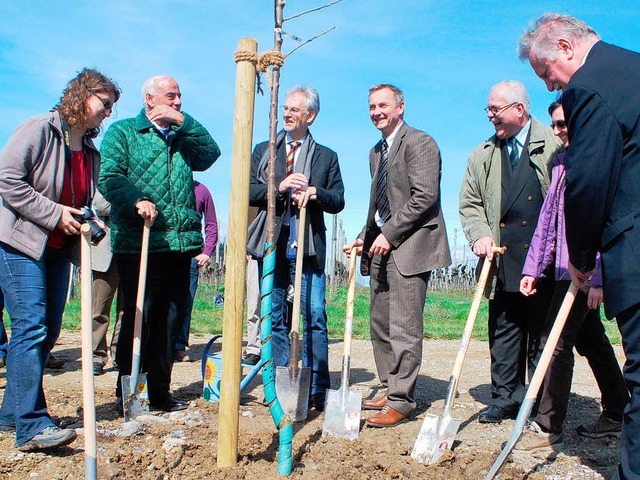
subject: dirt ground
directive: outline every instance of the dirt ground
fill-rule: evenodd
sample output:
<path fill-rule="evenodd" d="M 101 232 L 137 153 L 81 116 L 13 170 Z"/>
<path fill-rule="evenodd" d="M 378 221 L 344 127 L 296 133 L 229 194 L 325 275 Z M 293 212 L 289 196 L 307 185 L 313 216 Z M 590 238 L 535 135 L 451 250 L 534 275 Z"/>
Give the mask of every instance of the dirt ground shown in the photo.
<path fill-rule="evenodd" d="M 356 441 L 322 437 L 323 415 L 311 410 L 307 421 L 294 426 L 292 478 L 311 479 L 482 479 L 499 453 L 500 445 L 509 437 L 514 421 L 506 421 L 497 426 L 477 423 L 477 416 L 489 401 L 489 371 L 488 344 L 472 341 L 464 368 L 453 416 L 462 420 L 452 452 L 447 452 L 439 462 L 430 466 L 418 463 L 409 456 L 426 412 L 440 415 L 450 373 L 458 346 L 458 341 L 426 341 L 417 392 L 418 409 L 410 421 L 389 429 L 362 428 Z M 242 393 L 240 410 L 239 455 L 237 466 L 221 469 L 216 466 L 218 423 L 218 404 L 203 401 L 201 367 L 199 362 L 176 364 L 173 371 L 173 393 L 178 398 L 190 402 L 186 411 L 144 417 L 135 435 L 126 432 L 114 408 L 114 389 L 117 372 L 109 367 L 106 374 L 95 378 L 96 410 L 98 425 L 98 475 L 100 479 L 259 479 L 276 478 L 278 438 L 268 409 L 259 402 L 263 396 L 260 374 Z M 79 334 L 64 331 L 54 352 L 67 361 L 64 370 L 47 370 L 44 381 L 49 411 L 62 425 L 77 429 L 79 438 L 67 448 L 47 453 L 22 453 L 15 448 L 13 434 L 0 434 L 0 479 L 82 479 L 85 467 L 82 428 L 82 400 Z M 589 440 L 578 436 L 575 431 L 579 424 L 595 420 L 599 414 L 598 389 L 585 360 L 578 356 L 565 434 L 565 450 L 553 460 L 512 453 L 497 477 L 503 479 L 607 479 L 617 462 L 618 439 Z M 370 343 L 355 340 L 352 355 L 352 386 L 362 392 L 364 398 L 374 394 L 378 386 Z M 330 346 L 332 387 L 339 388 L 342 343 L 334 340 Z M 191 352 L 199 358 L 208 338 L 194 338 Z M 0 398 L 6 381 L 6 370 L 0 370 Z M 622 362 L 622 350 L 617 346 L 617 352 Z M 363 411 L 362 422 L 371 413 Z"/>

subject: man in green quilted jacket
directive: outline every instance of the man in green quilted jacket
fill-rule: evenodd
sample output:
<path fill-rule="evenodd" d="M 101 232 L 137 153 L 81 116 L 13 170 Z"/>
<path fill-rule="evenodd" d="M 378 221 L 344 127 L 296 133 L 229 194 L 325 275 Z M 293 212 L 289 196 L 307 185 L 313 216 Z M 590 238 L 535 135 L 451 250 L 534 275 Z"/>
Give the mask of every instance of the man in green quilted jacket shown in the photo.
<path fill-rule="evenodd" d="M 185 410 L 187 404 L 172 397 L 170 387 L 175 342 L 189 294 L 189 273 L 191 258 L 203 251 L 200 215 L 196 212 L 192 172 L 207 170 L 220 156 L 219 147 L 204 127 L 187 113 L 181 111 L 182 101 L 178 83 L 169 76 L 158 76 L 147 79 L 142 88 L 143 109 L 137 116 L 116 122 L 107 130 L 101 146 L 102 160 L 98 189 L 111 204 L 111 235 L 114 258 L 121 276 L 120 291 L 124 307 L 121 330 L 116 355 L 119 373 L 116 389 L 117 407 L 122 415 L 121 376 L 131 374 L 133 332 L 142 235 L 144 220 L 150 218 L 151 226 L 142 333 L 142 370 L 147 372 L 149 400 L 152 408 L 167 411 Z"/>

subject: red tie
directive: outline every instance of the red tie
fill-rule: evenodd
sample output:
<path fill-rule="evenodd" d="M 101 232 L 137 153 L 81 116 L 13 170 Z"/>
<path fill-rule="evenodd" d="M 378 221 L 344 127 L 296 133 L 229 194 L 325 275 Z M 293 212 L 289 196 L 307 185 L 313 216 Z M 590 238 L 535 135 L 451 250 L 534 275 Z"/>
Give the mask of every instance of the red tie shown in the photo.
<path fill-rule="evenodd" d="M 293 171 L 295 155 L 296 150 L 300 146 L 301 142 L 298 141 L 294 141 L 289 143 L 290 148 L 287 154 L 286 159 L 286 176 L 289 176 Z"/>

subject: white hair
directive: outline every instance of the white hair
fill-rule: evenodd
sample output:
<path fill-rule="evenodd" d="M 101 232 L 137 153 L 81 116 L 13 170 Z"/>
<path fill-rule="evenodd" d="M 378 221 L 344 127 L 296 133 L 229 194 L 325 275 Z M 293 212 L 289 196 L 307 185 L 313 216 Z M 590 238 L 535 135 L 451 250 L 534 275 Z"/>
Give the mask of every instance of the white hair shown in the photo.
<path fill-rule="evenodd" d="M 554 13 L 545 13 L 536 20 L 532 24 L 522 36 L 517 49 L 520 60 L 528 60 L 532 54 L 539 59 L 554 61 L 557 57 L 557 43 L 560 38 L 581 42 L 586 41 L 594 42 L 600 38 L 593 28 L 583 21 L 577 18 L 571 16 Z"/>
<path fill-rule="evenodd" d="M 492 91 L 498 88 L 502 90 L 503 96 L 507 103 L 521 103 L 524 107 L 525 112 L 529 115 L 530 111 L 530 99 L 525 87 L 521 82 L 514 80 L 507 80 L 509 81 L 504 81 L 497 84 L 492 87 Z"/>
<path fill-rule="evenodd" d="M 148 78 L 143 84 L 141 90 L 141 94 L 142 102 L 143 106 L 147 107 L 146 96 L 147 94 L 154 95 L 156 94 L 156 89 L 159 84 L 168 79 L 172 79 L 172 77 L 165 75 L 158 75 Z"/>

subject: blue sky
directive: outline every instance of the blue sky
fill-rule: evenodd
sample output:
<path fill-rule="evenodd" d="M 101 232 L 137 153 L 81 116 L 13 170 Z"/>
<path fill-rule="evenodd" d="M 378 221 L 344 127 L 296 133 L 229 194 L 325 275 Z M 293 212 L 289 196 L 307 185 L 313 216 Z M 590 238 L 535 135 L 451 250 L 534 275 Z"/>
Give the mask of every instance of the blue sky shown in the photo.
<path fill-rule="evenodd" d="M 640 12 L 637 2 L 567 1 L 514 2 L 401 0 L 345 0 L 335 6 L 285 23 L 284 30 L 305 39 L 334 26 L 336 30 L 300 49 L 287 60 L 281 75 L 281 94 L 296 82 L 314 86 L 321 95 L 321 111 L 312 129 L 315 140 L 335 150 L 339 155 L 346 192 L 346 207 L 341 216 L 349 239 L 357 235 L 365 219 L 369 193 L 368 151 L 380 136 L 368 118 L 367 91 L 375 83 L 394 83 L 405 91 L 407 123 L 429 133 L 439 144 L 443 157 L 442 200 L 451 245 L 457 230 L 457 247 L 464 243 L 458 219 L 458 191 L 470 150 L 494 132 L 483 111 L 492 84 L 514 78 L 526 84 L 532 99 L 532 114 L 547 123 L 546 107 L 554 98 L 527 65 L 516 58 L 516 45 L 527 24 L 540 14 L 551 10 L 578 16 L 592 25 L 604 40 L 640 52 Z M 234 103 L 235 65 L 233 58 L 240 37 L 256 38 L 261 52 L 273 46 L 273 0 L 210 1 L 200 0 L 167 1 L 123 0 L 84 3 L 70 0 L 32 0 L 24 2 L 3 1 L 0 7 L 0 149 L 17 126 L 28 117 L 45 112 L 57 102 L 67 81 L 85 66 L 97 68 L 117 81 L 124 92 L 110 121 L 136 115 L 141 107 L 140 86 L 149 75 L 168 74 L 178 79 L 183 95 L 183 108 L 207 127 L 222 149 L 223 155 L 210 170 L 195 177 L 210 188 L 215 200 L 223 234 L 227 226 Z M 256 101 L 254 143 L 268 138 L 268 91 Z M 326 3 L 314 0 L 287 1 L 285 17 Z M 288 52 L 298 44 L 286 38 L 283 50 Z"/>

